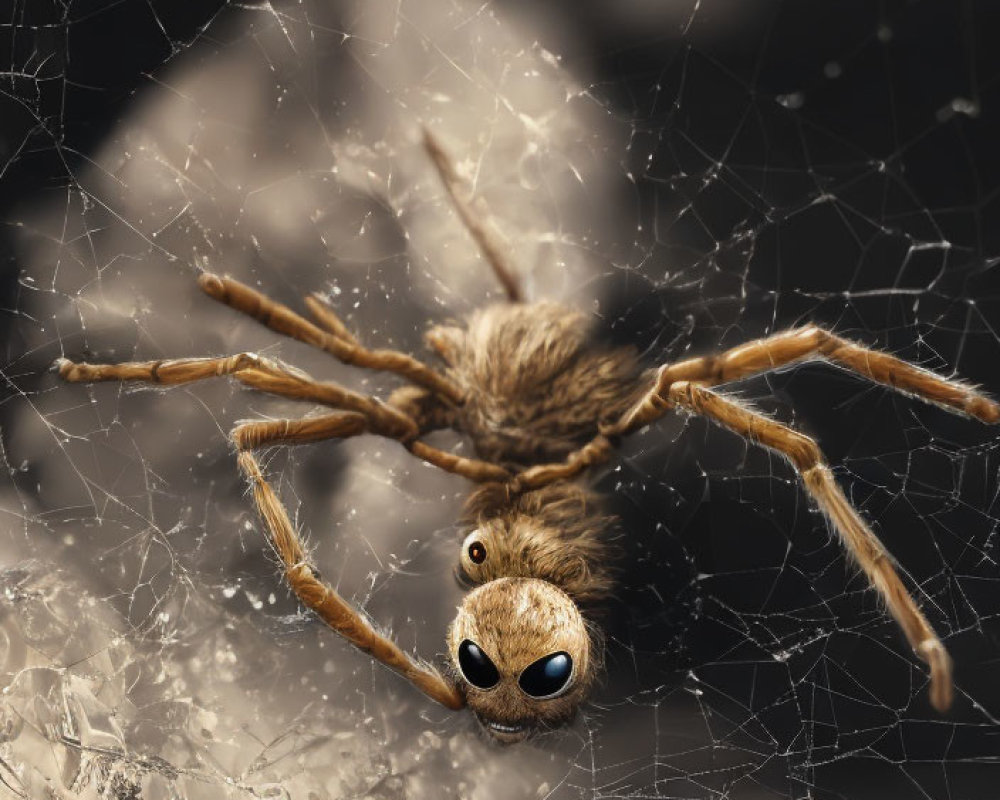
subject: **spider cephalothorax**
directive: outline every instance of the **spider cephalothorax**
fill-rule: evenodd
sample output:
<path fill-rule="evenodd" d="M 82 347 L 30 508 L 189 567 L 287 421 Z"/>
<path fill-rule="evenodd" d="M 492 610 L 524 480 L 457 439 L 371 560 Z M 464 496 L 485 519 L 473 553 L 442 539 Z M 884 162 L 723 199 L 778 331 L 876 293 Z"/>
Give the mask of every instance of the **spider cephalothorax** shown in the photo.
<path fill-rule="evenodd" d="M 453 325 L 431 328 L 426 339 L 445 364 L 441 372 L 401 352 L 364 348 L 320 297 L 306 298 L 315 323 L 232 278 L 203 273 L 198 282 L 211 297 L 254 318 L 275 331 L 323 350 L 346 363 L 396 373 L 407 381 L 383 403 L 251 353 L 225 357 L 108 364 L 58 362 L 59 373 L 68 381 L 136 380 L 171 385 L 229 374 L 253 389 L 334 409 L 323 415 L 239 424 L 231 433 L 240 464 L 289 583 L 301 601 L 350 642 L 410 680 L 426 694 L 449 708 L 471 707 L 494 740 L 509 743 L 569 719 L 588 692 L 601 661 L 600 637 L 592 611 L 613 591 L 609 519 L 596 497 L 579 482 L 588 468 L 612 458 L 617 440 L 675 410 L 704 417 L 785 457 L 801 479 L 803 489 L 822 512 L 930 672 L 930 701 L 941 712 L 952 703 L 951 667 L 947 651 L 896 572 L 889 554 L 838 486 L 815 441 L 734 401 L 712 387 L 808 359 L 825 359 L 870 380 L 988 423 L 1000 422 L 1000 406 L 974 389 L 812 326 L 781 332 L 714 356 L 696 357 L 643 372 L 634 349 L 601 345 L 580 312 L 549 303 L 527 304 L 495 230 L 474 208 L 463 183 L 437 141 L 427 133 L 424 143 L 464 223 L 507 291 L 509 303 L 488 307 Z M 458 568 L 460 578 L 472 587 L 447 635 L 450 670 L 445 674 L 404 652 L 319 578 L 296 530 L 253 454 L 254 448 L 350 437 L 366 433 L 392 438 L 421 459 L 479 484 L 468 501 Z M 478 458 L 463 457 L 428 445 L 422 435 L 441 427 L 451 427 L 471 439 Z"/>

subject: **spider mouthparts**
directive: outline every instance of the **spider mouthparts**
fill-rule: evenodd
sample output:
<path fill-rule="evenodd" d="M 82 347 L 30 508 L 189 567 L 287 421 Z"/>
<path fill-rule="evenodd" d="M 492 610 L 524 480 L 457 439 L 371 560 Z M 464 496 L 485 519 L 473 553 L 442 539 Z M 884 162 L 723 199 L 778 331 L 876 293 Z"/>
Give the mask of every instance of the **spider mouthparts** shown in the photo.
<path fill-rule="evenodd" d="M 523 740 L 530 733 L 530 727 L 526 722 L 504 723 L 494 720 L 486 719 L 477 714 L 477 720 L 492 739 L 502 744 L 512 744 Z"/>

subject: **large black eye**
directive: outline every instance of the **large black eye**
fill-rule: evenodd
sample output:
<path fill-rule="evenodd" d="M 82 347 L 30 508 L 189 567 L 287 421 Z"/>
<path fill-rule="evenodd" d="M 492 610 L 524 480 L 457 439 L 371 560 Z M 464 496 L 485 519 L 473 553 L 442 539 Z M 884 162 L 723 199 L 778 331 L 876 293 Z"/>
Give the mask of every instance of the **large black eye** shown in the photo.
<path fill-rule="evenodd" d="M 541 658 L 524 669 L 520 675 L 518 683 L 522 690 L 531 697 L 542 699 L 558 695 L 565 689 L 571 677 L 573 670 L 572 658 L 565 652 L 558 652 Z"/>
<path fill-rule="evenodd" d="M 482 651 L 480 647 L 470 640 L 463 640 L 458 649 L 459 666 L 464 676 L 472 685 L 482 689 L 490 689 L 499 682 L 499 672 L 488 656 Z"/>

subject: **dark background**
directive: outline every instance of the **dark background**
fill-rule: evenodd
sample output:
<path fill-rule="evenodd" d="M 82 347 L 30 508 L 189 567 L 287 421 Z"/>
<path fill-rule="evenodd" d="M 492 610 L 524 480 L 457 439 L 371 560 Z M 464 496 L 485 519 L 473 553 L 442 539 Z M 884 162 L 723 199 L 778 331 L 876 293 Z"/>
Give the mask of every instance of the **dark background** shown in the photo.
<path fill-rule="evenodd" d="M 613 116 L 631 121 L 633 133 L 621 165 L 634 176 L 633 260 L 607 270 L 604 317 L 612 336 L 641 344 L 651 364 L 693 349 L 705 352 L 808 320 L 826 324 L 866 342 L 999 392 L 1000 147 L 1000 8 L 989 2 L 787 2 L 715 3 L 654 17 L 609 11 L 607 3 L 548 3 L 562 23 L 538 32 Z M 995 687 L 1000 577 L 995 560 L 996 437 L 972 423 L 863 385 L 828 368 L 811 366 L 752 384 L 745 390 L 759 405 L 817 436 L 849 491 L 910 575 L 936 604 L 927 614 L 954 656 L 960 692 L 953 712 L 941 719 L 927 705 L 916 660 L 798 495 L 787 468 L 696 423 L 668 433 L 668 451 L 647 431 L 630 449 L 622 472 L 603 479 L 628 530 L 626 587 L 611 613 L 608 681 L 599 703 L 627 696 L 656 708 L 660 691 L 693 690 L 689 669 L 700 683 L 702 715 L 719 720 L 718 741 L 730 730 L 761 743 L 760 753 L 792 753 L 778 780 L 765 770 L 760 782 L 770 790 L 812 797 L 990 796 L 1000 695 Z M 8 382 L 0 422 L 46 379 L 23 368 L 22 272 L 13 242 L 28 209 L 62 194 L 122 117 L 174 62 L 221 46 L 244 12 L 226 4 L 21 1 L 8 7 L 0 31 L 0 257 L 0 334 Z M 721 796 L 757 764 L 717 768 L 703 796 Z M 629 785 L 671 794 L 670 779 L 642 767 Z M 534 13 L 529 2 L 496 3 L 495 12 Z M 797 655 L 786 665 L 772 656 L 785 647 Z M 827 664 L 852 665 L 840 674 Z"/>

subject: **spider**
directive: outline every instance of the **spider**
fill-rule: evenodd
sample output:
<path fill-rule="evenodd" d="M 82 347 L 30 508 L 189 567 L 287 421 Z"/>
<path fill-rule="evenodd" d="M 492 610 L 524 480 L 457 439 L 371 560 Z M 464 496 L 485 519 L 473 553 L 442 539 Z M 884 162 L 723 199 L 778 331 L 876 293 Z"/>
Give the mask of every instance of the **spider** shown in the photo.
<path fill-rule="evenodd" d="M 170 385 L 229 375 L 252 389 L 329 408 L 333 412 L 301 418 L 239 423 L 231 433 L 239 464 L 287 581 L 299 600 L 335 631 L 449 709 L 470 708 L 491 739 L 507 744 L 568 721 L 587 695 L 601 666 L 602 639 L 594 611 L 614 592 L 608 533 L 614 522 L 582 480 L 587 469 L 612 458 L 618 440 L 673 411 L 699 415 L 788 459 L 805 488 L 929 670 L 929 700 L 939 712 L 949 709 L 953 693 L 950 656 L 893 567 L 892 558 L 843 493 L 815 441 L 712 388 L 809 359 L 823 359 L 877 383 L 987 423 L 1000 422 L 1000 405 L 972 388 L 812 325 L 784 331 L 720 353 L 643 370 L 636 349 L 596 342 L 583 313 L 548 302 L 526 302 L 502 238 L 434 135 L 424 130 L 423 143 L 461 220 L 505 290 L 507 302 L 482 308 L 457 325 L 430 327 L 425 340 L 443 364 L 435 369 L 404 353 L 362 346 L 319 294 L 305 298 L 313 322 L 232 278 L 204 272 L 197 280 L 205 293 L 276 332 L 323 350 L 346 364 L 395 373 L 406 381 L 383 401 L 311 377 L 293 367 L 246 352 L 234 356 L 104 364 L 57 361 L 58 373 L 68 381 L 141 381 Z M 418 458 L 476 483 L 466 503 L 458 573 L 470 589 L 447 633 L 448 667 L 442 671 L 405 652 L 322 579 L 253 452 L 260 447 L 353 437 L 366 432 L 396 440 Z M 441 428 L 453 428 L 473 441 L 476 458 L 463 457 L 431 446 L 420 437 Z"/>

